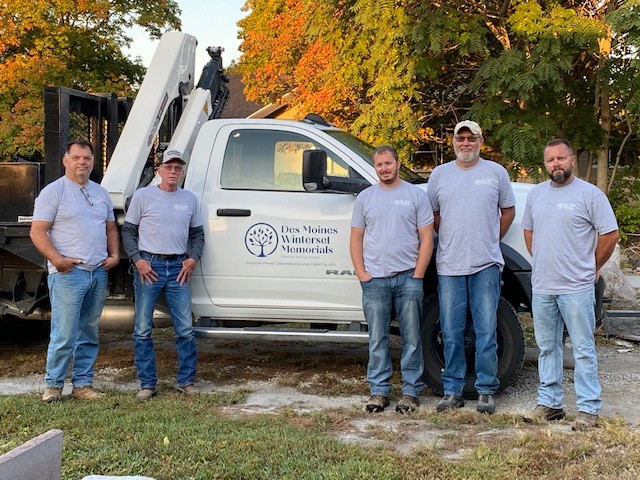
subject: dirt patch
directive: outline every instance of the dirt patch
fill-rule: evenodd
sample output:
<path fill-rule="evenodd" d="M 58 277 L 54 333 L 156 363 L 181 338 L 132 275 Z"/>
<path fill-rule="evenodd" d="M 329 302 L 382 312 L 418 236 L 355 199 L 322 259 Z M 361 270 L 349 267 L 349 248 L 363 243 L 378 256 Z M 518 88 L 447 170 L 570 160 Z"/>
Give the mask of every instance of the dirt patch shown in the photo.
<path fill-rule="evenodd" d="M 400 396 L 400 376 L 395 373 L 393 399 L 391 407 L 381 414 L 368 415 L 362 410 L 369 393 L 365 380 L 368 349 L 366 344 L 320 344 L 310 343 L 198 339 L 198 384 L 205 393 L 245 391 L 243 403 L 221 407 L 222 414 L 232 417 L 276 413 L 287 409 L 299 414 L 314 412 L 340 416 L 340 428 L 329 433 L 345 442 L 361 445 L 390 445 L 403 454 L 419 447 L 431 446 L 454 458 L 475 445 L 524 433 L 518 416 L 534 406 L 537 386 L 536 349 L 528 349 L 522 371 L 515 383 L 497 397 L 498 413 L 490 418 L 475 412 L 475 401 L 469 401 L 454 417 L 435 414 L 435 406 L 440 398 L 427 388 L 421 398 L 421 408 L 412 416 L 402 416 L 395 412 L 395 403 Z M 637 387 L 640 383 L 640 345 L 598 341 L 598 348 L 605 417 L 622 419 L 634 429 L 640 429 L 640 412 L 637 408 Z M 42 392 L 47 339 L 34 339 L 11 345 L 0 345 L 0 395 Z M 135 392 L 138 386 L 133 365 L 133 345 L 129 334 L 117 332 L 102 332 L 101 348 L 96 367 L 96 386 L 107 391 Z M 175 388 L 176 353 L 173 333 L 169 328 L 155 333 L 160 393 Z M 570 418 L 546 427 L 570 433 L 570 420 L 576 412 L 573 385 L 573 361 L 570 346 L 565 348 L 565 403 Z M 398 370 L 400 346 L 393 343 L 394 370 Z M 460 428 L 464 429 L 465 442 L 460 443 Z M 63 393 L 68 394 L 71 388 L 68 384 Z M 295 421 L 305 421 L 303 416 Z"/>

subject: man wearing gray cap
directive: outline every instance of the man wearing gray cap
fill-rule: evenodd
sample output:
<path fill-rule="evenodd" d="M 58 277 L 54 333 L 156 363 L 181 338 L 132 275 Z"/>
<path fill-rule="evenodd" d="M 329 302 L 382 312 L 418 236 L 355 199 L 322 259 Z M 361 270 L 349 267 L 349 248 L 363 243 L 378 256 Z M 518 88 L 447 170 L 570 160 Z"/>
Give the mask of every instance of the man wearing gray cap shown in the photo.
<path fill-rule="evenodd" d="M 134 281 L 135 298 L 134 359 L 141 388 L 136 397 L 140 401 L 148 400 L 156 394 L 157 377 L 152 336 L 153 313 L 157 297 L 163 292 L 172 317 L 178 354 L 178 370 L 177 375 L 178 389 L 188 395 L 200 393 L 194 384 L 196 369 L 196 345 L 191 310 L 189 281 L 204 248 L 204 232 L 198 209 L 195 195 L 179 187 L 185 163 L 180 151 L 165 151 L 162 163 L 158 169 L 160 184 L 138 189 L 132 197 L 122 231 L 124 249 L 135 266 Z"/>
<path fill-rule="evenodd" d="M 500 164 L 480 158 L 480 151 L 483 141 L 482 130 L 476 122 L 467 120 L 458 123 L 454 128 L 453 144 L 456 160 L 434 168 L 429 180 L 428 192 L 434 212 L 434 226 L 438 234 L 436 265 L 438 273 L 438 292 L 445 361 L 442 377 L 444 396 L 437 406 L 438 412 L 464 407 L 463 391 L 467 369 L 464 343 L 468 309 L 471 313 L 475 335 L 475 387 L 479 395 L 477 406 L 479 412 L 492 414 L 495 410 L 494 395 L 499 386 L 496 331 L 497 327 L 497 309 L 500 296 L 501 276 L 504 260 L 499 246 L 500 240 L 507 232 L 515 216 L 515 199 L 507 172 Z"/>

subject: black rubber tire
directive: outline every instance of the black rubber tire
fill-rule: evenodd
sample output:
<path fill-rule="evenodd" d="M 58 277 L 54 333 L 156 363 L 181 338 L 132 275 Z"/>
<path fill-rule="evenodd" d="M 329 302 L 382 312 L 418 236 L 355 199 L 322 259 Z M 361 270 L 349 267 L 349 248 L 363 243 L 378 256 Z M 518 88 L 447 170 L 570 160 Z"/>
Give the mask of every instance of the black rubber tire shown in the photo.
<path fill-rule="evenodd" d="M 517 314 L 513 307 L 502 297 L 498 305 L 497 318 L 498 369 L 498 378 L 500 382 L 500 391 L 510 385 L 515 379 L 522 367 L 524 359 L 525 347 L 524 333 Z M 422 337 L 424 361 L 424 372 L 423 379 L 429 387 L 439 394 L 443 393 L 441 374 L 444 367 L 444 358 L 437 295 L 431 295 L 425 300 L 422 324 Z M 474 385 L 476 377 L 474 368 L 475 343 L 472 337 L 474 328 L 467 328 L 469 334 L 465 340 L 465 349 L 467 361 L 467 367 L 466 384 L 463 391 L 464 397 L 469 399 L 478 398 Z"/>

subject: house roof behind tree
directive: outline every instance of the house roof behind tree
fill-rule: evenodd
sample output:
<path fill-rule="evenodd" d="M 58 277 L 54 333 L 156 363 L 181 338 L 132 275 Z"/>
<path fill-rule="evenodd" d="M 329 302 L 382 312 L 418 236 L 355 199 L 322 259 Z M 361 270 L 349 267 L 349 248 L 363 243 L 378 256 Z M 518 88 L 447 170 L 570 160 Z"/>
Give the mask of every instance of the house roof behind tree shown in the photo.
<path fill-rule="evenodd" d="M 264 107 L 264 105 L 258 102 L 251 102 L 247 100 L 244 94 L 244 85 L 242 82 L 242 74 L 228 74 L 229 82 L 228 81 L 229 97 L 220 118 L 246 118 Z"/>

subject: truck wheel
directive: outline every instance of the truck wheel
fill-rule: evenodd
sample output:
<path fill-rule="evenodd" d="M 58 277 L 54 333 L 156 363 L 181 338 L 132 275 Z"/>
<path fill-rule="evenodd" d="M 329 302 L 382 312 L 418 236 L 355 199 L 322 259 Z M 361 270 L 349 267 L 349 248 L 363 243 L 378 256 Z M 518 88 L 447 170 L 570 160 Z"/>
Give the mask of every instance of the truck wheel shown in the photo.
<path fill-rule="evenodd" d="M 523 365 L 525 348 L 523 331 L 516 312 L 513 307 L 502 297 L 498 305 L 497 320 L 498 365 L 499 391 L 505 388 L 512 383 Z M 425 300 L 422 327 L 422 338 L 424 361 L 424 372 L 423 379 L 427 385 L 439 394 L 443 393 L 441 374 L 444 367 L 444 356 L 437 295 L 431 295 Z M 465 354 L 467 361 L 467 367 L 466 384 L 462 394 L 467 398 L 477 398 L 477 393 L 474 385 L 476 377 L 474 365 L 475 351 L 475 339 L 470 318 L 465 339 Z"/>

